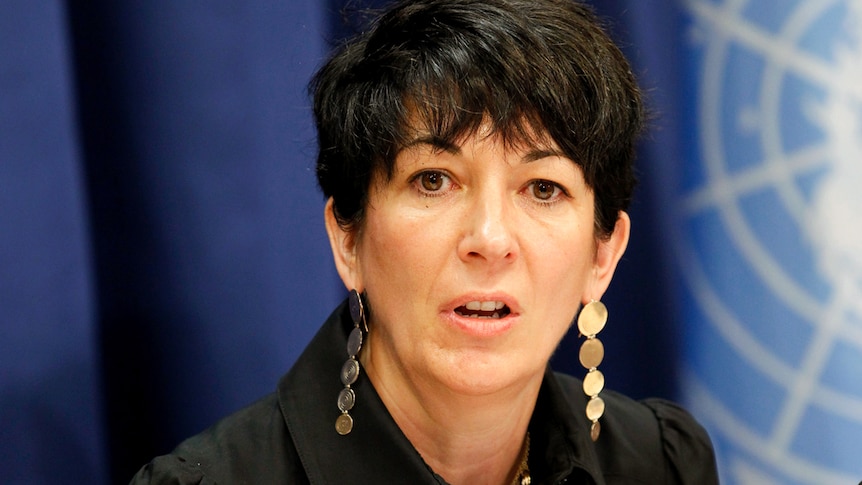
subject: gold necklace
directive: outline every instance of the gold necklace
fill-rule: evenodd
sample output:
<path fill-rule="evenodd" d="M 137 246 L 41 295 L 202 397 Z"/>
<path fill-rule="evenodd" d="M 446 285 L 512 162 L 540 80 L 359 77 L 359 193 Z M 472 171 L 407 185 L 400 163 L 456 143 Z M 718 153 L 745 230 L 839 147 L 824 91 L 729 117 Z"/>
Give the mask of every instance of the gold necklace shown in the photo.
<path fill-rule="evenodd" d="M 518 470 L 512 483 L 512 485 L 531 485 L 531 480 L 528 461 L 530 444 L 530 434 L 527 432 L 521 455 L 521 459 Z"/>

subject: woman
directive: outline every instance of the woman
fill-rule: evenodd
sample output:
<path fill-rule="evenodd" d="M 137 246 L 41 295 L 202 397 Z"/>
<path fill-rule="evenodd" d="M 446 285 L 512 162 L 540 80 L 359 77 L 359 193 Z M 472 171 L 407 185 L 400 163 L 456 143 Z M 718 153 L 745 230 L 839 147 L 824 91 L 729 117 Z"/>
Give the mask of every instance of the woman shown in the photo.
<path fill-rule="evenodd" d="M 634 185 L 633 146 L 643 118 L 639 92 L 628 65 L 587 8 L 567 0 L 409 0 L 394 5 L 364 33 L 347 44 L 322 67 L 312 84 L 319 141 L 318 178 L 327 200 L 325 220 L 338 272 L 350 293 L 349 302 L 336 309 L 273 395 L 226 419 L 143 468 L 132 483 L 448 483 L 455 484 L 568 483 L 717 483 L 714 458 L 707 434 L 687 413 L 665 401 L 636 402 L 604 389 L 601 342 L 596 337 L 608 315 L 600 300 L 628 243 L 630 223 L 626 210 Z M 574 320 L 586 336 L 580 355 L 586 374 L 584 382 L 549 371 L 547 361 Z"/>

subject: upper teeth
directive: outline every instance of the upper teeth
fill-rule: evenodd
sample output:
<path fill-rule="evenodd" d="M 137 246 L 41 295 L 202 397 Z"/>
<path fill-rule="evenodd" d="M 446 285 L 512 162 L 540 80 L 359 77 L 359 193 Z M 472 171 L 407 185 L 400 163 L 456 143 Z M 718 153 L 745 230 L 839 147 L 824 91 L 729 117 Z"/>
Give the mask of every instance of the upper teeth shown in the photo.
<path fill-rule="evenodd" d="M 500 301 L 471 301 L 465 305 L 468 310 L 477 311 L 475 310 L 487 311 L 500 310 L 506 305 Z"/>

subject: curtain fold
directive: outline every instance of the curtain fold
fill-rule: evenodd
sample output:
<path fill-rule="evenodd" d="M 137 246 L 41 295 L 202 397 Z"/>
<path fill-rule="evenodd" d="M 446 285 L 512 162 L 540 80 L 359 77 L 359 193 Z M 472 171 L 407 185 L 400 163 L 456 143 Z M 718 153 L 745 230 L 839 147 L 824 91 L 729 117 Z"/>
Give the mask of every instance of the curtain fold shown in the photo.
<path fill-rule="evenodd" d="M 99 351 L 93 322 L 96 314 L 96 297 L 91 262 L 89 220 L 84 192 L 83 160 L 78 141 L 72 64 L 64 6 L 56 2 L 31 2 L 24 0 L 0 4 L 0 269 L 0 448 L 0 480 L 4 483 L 52 483 L 61 478 L 71 483 L 104 483 L 107 476 L 104 450 Z"/>

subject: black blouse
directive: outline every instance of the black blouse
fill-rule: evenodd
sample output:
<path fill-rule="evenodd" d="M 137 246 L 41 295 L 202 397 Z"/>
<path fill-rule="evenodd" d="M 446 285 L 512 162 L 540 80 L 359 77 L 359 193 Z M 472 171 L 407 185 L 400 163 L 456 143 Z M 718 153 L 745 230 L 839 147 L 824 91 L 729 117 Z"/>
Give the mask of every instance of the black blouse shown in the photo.
<path fill-rule="evenodd" d="M 335 432 L 335 421 L 340 413 L 335 401 L 342 386 L 338 375 L 346 357 L 346 337 L 353 326 L 345 305 L 341 305 L 329 318 L 289 372 L 280 380 L 277 391 L 180 444 L 171 454 L 155 458 L 135 475 L 131 484 L 442 484 L 446 482 L 429 468 L 392 419 L 370 382 L 363 374 L 353 386 L 356 393 L 356 406 L 350 411 L 355 423 L 351 433 L 343 437 Z M 608 390 L 601 392 L 606 405 L 600 438 L 594 444 L 589 437 L 589 422 L 583 413 L 587 402 L 579 380 L 547 370 L 529 427 L 531 436 L 529 463 L 533 484 L 691 484 L 706 485 L 718 483 L 714 454 L 707 433 L 687 412 L 667 401 L 654 399 L 637 402 Z"/>

